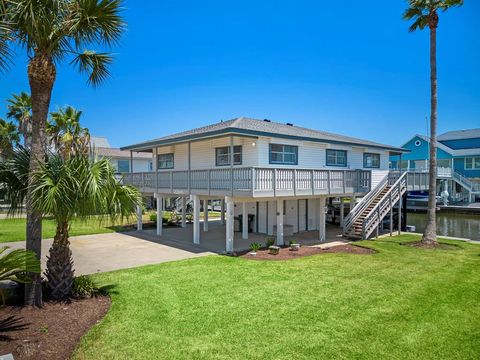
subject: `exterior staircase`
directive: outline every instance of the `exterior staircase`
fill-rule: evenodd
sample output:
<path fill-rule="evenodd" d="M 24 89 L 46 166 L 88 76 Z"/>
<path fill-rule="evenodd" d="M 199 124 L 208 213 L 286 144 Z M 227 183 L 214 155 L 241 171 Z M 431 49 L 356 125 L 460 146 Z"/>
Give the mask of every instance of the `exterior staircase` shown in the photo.
<path fill-rule="evenodd" d="M 395 205 L 401 201 L 402 197 L 407 191 L 407 172 L 400 173 L 391 171 L 375 188 L 356 205 L 344 220 L 343 236 L 354 239 L 367 239 L 375 232 L 378 237 L 380 224 L 387 215 L 390 216 L 391 230 L 393 227 L 393 209 Z"/>

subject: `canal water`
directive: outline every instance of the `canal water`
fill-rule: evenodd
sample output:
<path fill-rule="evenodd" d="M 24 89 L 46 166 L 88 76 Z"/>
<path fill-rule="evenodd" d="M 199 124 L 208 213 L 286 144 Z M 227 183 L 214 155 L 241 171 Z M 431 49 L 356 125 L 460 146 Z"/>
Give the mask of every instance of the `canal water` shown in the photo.
<path fill-rule="evenodd" d="M 439 211 L 436 215 L 437 217 L 437 234 L 439 235 L 464 238 L 475 240 L 480 240 L 480 214 L 467 214 L 451 213 Z M 415 231 L 420 233 L 424 231 L 427 214 L 422 212 L 407 212 L 407 225 L 413 225 L 416 227 Z"/>

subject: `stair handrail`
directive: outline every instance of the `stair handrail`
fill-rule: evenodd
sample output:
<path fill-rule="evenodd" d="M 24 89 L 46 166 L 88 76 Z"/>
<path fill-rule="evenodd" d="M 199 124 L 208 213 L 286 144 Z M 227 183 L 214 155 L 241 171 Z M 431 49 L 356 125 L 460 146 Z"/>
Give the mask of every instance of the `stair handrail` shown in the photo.
<path fill-rule="evenodd" d="M 371 219 L 381 208 L 385 201 L 390 199 L 390 194 L 393 194 L 401 185 L 404 181 L 406 186 L 407 172 L 404 172 L 391 187 L 383 196 L 380 200 L 372 209 L 363 220 L 362 229 L 362 238 L 367 238 L 370 234 L 367 229 L 370 225 Z M 400 191 L 399 196 L 402 195 Z"/>
<path fill-rule="evenodd" d="M 382 179 L 375 187 L 375 188 L 360 200 L 344 219 L 343 224 L 344 225 L 343 230 L 344 235 L 352 225 L 369 205 L 371 199 L 376 197 L 388 184 L 389 176 L 388 172 Z"/>
<path fill-rule="evenodd" d="M 472 190 L 473 186 L 473 183 L 468 179 L 460 173 L 458 171 L 454 171 L 454 177 L 457 178 L 458 181 L 463 182 L 463 185 L 469 189 L 467 190 Z"/>

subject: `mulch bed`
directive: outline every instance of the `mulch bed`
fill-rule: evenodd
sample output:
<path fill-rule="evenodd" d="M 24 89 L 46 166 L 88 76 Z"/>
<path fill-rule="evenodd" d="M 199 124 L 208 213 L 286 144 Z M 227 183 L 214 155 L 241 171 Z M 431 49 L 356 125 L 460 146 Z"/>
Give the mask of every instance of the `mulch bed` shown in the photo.
<path fill-rule="evenodd" d="M 461 248 L 456 245 L 450 244 L 439 243 L 436 245 L 431 245 L 425 244 L 420 241 L 412 242 L 401 243 L 401 245 L 419 248 L 428 249 L 452 250 L 458 250 Z"/>
<path fill-rule="evenodd" d="M 289 247 L 280 248 L 279 254 L 275 255 L 270 254 L 267 249 L 258 250 L 256 256 L 250 254 L 251 250 L 240 255 L 242 257 L 253 260 L 285 260 L 320 254 L 333 253 L 344 253 L 364 255 L 365 254 L 372 254 L 376 252 L 375 250 L 348 244 L 343 245 L 338 245 L 326 248 L 303 246 L 297 251 L 291 251 Z"/>
<path fill-rule="evenodd" d="M 108 296 L 97 297 L 79 300 L 74 300 L 70 303 L 63 303 L 49 302 L 45 303 L 43 308 L 39 309 L 31 307 L 21 307 L 9 306 L 0 308 L 0 355 L 12 353 L 16 360 L 46 359 L 51 360 L 62 360 L 69 359 L 81 337 L 94 325 L 102 319 L 110 307 L 111 301 Z"/>

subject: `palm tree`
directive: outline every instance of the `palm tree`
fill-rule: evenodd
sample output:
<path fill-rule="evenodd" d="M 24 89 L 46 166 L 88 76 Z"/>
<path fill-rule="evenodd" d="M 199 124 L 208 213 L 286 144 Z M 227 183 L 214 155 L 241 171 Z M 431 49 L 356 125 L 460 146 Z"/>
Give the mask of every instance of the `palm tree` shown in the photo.
<path fill-rule="evenodd" d="M 11 99 L 7 99 L 8 104 L 7 107 L 8 108 L 7 117 L 10 119 L 15 119 L 18 123 L 18 128 L 20 133 L 23 137 L 25 147 L 30 148 L 31 142 L 31 138 L 32 128 L 31 124 L 32 110 L 32 105 L 31 98 L 29 94 L 25 92 L 21 92 L 20 94 L 13 94 Z"/>
<path fill-rule="evenodd" d="M 49 138 L 50 144 L 54 146 L 57 152 L 66 158 L 76 154 L 88 154 L 90 139 L 90 135 L 87 128 L 83 128 L 80 124 L 80 118 L 83 113 L 70 106 L 66 106 L 66 107 L 50 114 L 50 119 L 46 125 L 46 132 Z"/>
<path fill-rule="evenodd" d="M 96 87 L 109 76 L 108 66 L 113 62 L 110 53 L 92 51 L 88 48 L 93 45 L 99 45 L 107 48 L 117 43 L 124 29 L 124 24 L 121 14 L 121 0 L 0 0 L 0 70 L 6 71 L 13 61 L 13 49 L 25 49 L 29 58 L 28 69 L 28 77 L 32 102 L 32 127 L 30 169 L 31 174 L 41 167 L 44 160 L 45 126 L 48 114 L 52 90 L 55 82 L 57 65 L 63 62 L 67 62 L 88 75 L 88 83 Z M 28 193 L 26 202 L 27 222 L 26 248 L 36 253 L 39 259 L 41 255 L 41 227 L 42 213 L 32 207 L 32 194 Z M 32 275 L 35 280 L 31 286 L 26 286 L 25 303 L 32 305 L 42 305 L 40 276 Z"/>
<path fill-rule="evenodd" d="M 69 239 L 70 222 L 73 218 L 85 220 L 95 216 L 100 220 L 106 217 L 113 221 L 120 217 L 126 217 L 135 213 L 137 207 L 141 202 L 141 196 L 137 189 L 130 186 L 122 185 L 115 176 L 115 171 L 108 159 L 94 160 L 85 155 L 75 155 L 65 158 L 58 153 L 49 155 L 46 161 L 34 172 L 33 177 L 31 194 L 34 209 L 48 215 L 52 216 L 56 223 L 56 231 L 53 243 L 49 251 L 49 255 L 46 266 L 47 287 L 52 298 L 59 300 L 68 299 L 71 295 L 74 271 Z M 11 160 L 7 161 L 7 165 L 0 167 L 0 183 L 4 182 L 8 192 L 16 199 L 21 199 L 25 194 L 25 186 L 27 176 L 28 150 L 22 148 L 15 153 Z"/>
<path fill-rule="evenodd" d="M 439 21 L 438 12 L 440 10 L 445 11 L 452 7 L 463 5 L 463 0 L 408 0 L 409 8 L 405 11 L 403 16 L 405 20 L 414 20 L 409 29 L 410 33 L 418 29 L 422 30 L 428 26 L 430 33 L 430 70 L 431 92 L 430 140 L 429 179 L 429 193 L 427 215 L 427 223 L 422 238 L 422 242 L 428 245 L 437 245 L 436 230 L 436 182 L 437 176 L 436 172 L 437 140 L 436 134 L 437 124 L 437 107 L 438 103 L 437 84 L 436 53 L 436 33 Z"/>
<path fill-rule="evenodd" d="M 0 157 L 8 158 L 12 153 L 15 146 L 19 143 L 20 139 L 18 131 L 16 126 L 12 122 L 8 122 L 0 118 Z"/>

